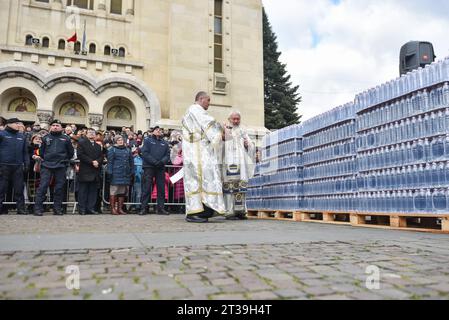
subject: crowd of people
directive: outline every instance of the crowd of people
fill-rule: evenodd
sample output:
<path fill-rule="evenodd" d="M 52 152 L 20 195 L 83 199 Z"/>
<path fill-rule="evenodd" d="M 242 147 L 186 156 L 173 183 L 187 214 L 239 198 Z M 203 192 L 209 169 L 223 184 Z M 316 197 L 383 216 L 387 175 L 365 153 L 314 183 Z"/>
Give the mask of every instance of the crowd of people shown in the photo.
<path fill-rule="evenodd" d="M 17 118 L 7 119 L 0 118 L 0 214 L 7 214 L 12 207 L 20 215 L 32 214 L 42 217 L 52 203 L 54 215 L 65 215 L 68 204 L 76 204 L 79 215 L 95 215 L 103 213 L 104 205 L 108 203 L 111 215 L 123 215 L 128 213 L 170 215 L 169 211 L 186 214 L 187 222 L 203 223 L 215 215 L 225 215 L 229 219 L 246 220 L 246 195 L 248 183 L 254 172 L 256 151 L 255 146 L 244 129 L 240 126 L 241 114 L 235 110 L 231 113 L 227 123 L 221 124 L 208 114 L 210 98 L 206 92 L 200 92 L 182 120 L 183 131 L 166 130 L 156 127 L 144 132 L 125 127 L 118 131 L 113 130 L 100 132 L 90 128 L 78 128 L 74 124 L 65 126 L 58 120 L 53 120 L 47 131 L 37 123 L 28 128 Z M 172 207 L 167 208 L 166 202 Z"/>
<path fill-rule="evenodd" d="M 143 215 L 153 213 L 168 215 L 165 204 L 170 199 L 170 211 L 176 213 L 184 213 L 184 198 L 183 179 L 174 185 L 170 185 L 169 177 L 182 168 L 182 133 L 175 130 L 166 130 L 156 127 L 144 132 L 134 132 L 130 127 L 123 127 L 121 131 L 97 131 L 91 128 L 79 128 L 72 124 L 64 127 L 58 119 L 51 122 L 48 130 L 42 129 L 38 122 L 28 128 L 17 118 L 7 120 L 0 117 L 0 214 L 8 214 L 8 209 L 16 209 L 18 215 L 33 214 L 41 217 L 48 208 L 48 202 L 53 203 L 53 215 L 62 215 L 66 213 L 68 203 L 77 203 L 79 215 L 92 215 L 102 213 L 102 204 L 109 202 L 112 215 L 132 213 Z M 149 211 L 149 205 L 157 199 L 156 210 Z M 35 204 L 27 206 L 30 201 Z M 8 202 L 16 205 L 3 204 Z"/>

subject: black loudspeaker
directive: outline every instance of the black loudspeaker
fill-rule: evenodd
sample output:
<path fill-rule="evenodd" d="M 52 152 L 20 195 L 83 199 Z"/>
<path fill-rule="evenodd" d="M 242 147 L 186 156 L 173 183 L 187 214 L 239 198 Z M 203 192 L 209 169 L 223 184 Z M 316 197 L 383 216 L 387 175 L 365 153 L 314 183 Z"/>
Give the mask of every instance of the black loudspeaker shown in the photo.
<path fill-rule="evenodd" d="M 432 43 L 428 42 L 412 41 L 402 46 L 400 54 L 400 74 L 401 76 L 420 67 L 425 67 L 425 66 L 434 62 L 436 57 L 434 52 L 434 48 Z"/>

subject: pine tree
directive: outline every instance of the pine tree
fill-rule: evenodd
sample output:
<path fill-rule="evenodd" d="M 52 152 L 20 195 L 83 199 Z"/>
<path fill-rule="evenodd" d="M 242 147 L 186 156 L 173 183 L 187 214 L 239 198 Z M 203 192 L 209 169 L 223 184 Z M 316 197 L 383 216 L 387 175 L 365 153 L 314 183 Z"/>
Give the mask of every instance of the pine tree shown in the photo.
<path fill-rule="evenodd" d="M 272 28 L 264 9 L 263 12 L 263 25 L 264 67 L 264 81 L 265 103 L 265 125 L 267 129 L 272 130 L 280 129 L 291 125 L 299 123 L 302 116 L 298 115 L 298 105 L 301 101 L 301 97 L 298 92 L 299 86 L 292 87 L 291 76 L 287 74 L 286 65 L 280 62 L 279 58 L 281 54 L 278 50 L 277 37 Z"/>

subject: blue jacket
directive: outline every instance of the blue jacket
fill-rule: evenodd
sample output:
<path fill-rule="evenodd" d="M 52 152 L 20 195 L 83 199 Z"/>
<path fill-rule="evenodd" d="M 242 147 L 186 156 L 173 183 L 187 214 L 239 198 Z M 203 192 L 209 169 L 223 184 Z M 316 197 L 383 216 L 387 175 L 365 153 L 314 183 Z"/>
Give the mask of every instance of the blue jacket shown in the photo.
<path fill-rule="evenodd" d="M 0 165 L 23 165 L 28 168 L 30 160 L 28 154 L 28 148 L 25 136 L 8 128 L 0 132 Z"/>
<path fill-rule="evenodd" d="M 127 186 L 131 185 L 132 179 L 133 174 L 134 176 L 134 160 L 131 151 L 127 148 L 125 146 L 121 147 L 113 146 L 108 151 L 108 159 L 107 172 L 111 177 L 110 184 L 118 186 Z"/>
<path fill-rule="evenodd" d="M 170 148 L 168 144 L 165 140 L 161 139 L 157 139 L 153 137 L 145 139 L 143 147 L 141 150 L 143 161 L 143 167 L 146 168 L 151 167 L 158 168 L 162 168 L 169 163 L 170 159 Z"/>
<path fill-rule="evenodd" d="M 64 168 L 69 166 L 70 161 L 73 157 L 74 153 L 74 149 L 70 139 L 67 135 L 63 134 L 54 134 L 50 133 L 42 139 L 42 144 L 40 149 L 40 153 L 42 160 L 43 158 L 42 166 L 49 169 Z"/>
<path fill-rule="evenodd" d="M 143 162 L 142 158 L 138 155 L 134 157 L 135 178 L 134 184 L 135 183 L 140 183 L 142 182 L 143 168 Z"/>

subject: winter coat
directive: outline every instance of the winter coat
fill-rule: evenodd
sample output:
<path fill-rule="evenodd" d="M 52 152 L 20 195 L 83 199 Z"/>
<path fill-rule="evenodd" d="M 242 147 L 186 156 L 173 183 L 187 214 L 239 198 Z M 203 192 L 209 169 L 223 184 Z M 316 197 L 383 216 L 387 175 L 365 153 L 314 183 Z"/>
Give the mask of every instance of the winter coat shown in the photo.
<path fill-rule="evenodd" d="M 80 162 L 79 168 L 78 179 L 79 182 L 96 182 L 100 181 L 100 176 L 101 168 L 103 160 L 103 154 L 101 146 L 95 142 L 93 143 L 87 139 L 83 139 L 79 141 L 77 149 L 77 155 Z M 96 169 L 92 163 L 93 161 L 97 161 L 99 163 L 99 167 Z"/>
<path fill-rule="evenodd" d="M 28 168 L 29 164 L 29 159 L 27 143 L 24 135 L 11 129 L 8 128 L 3 131 L 0 131 L 0 165 L 15 165 L 13 166 L 23 165 Z"/>
<path fill-rule="evenodd" d="M 132 184 L 134 173 L 134 159 L 130 150 L 125 146 L 114 146 L 109 149 L 108 154 L 108 162 L 107 171 L 110 176 L 110 185 L 119 186 L 128 186 Z"/>
<path fill-rule="evenodd" d="M 69 137 L 61 133 L 51 133 L 42 138 L 42 143 L 40 149 L 41 158 L 43 159 L 42 166 L 49 169 L 65 168 L 68 167 L 73 156 L 74 150 L 71 141 Z"/>
<path fill-rule="evenodd" d="M 168 143 L 162 139 L 158 139 L 151 137 L 145 139 L 144 144 L 141 150 L 143 161 L 143 167 L 146 168 L 152 167 L 153 168 L 162 168 L 169 163 L 170 159 L 170 149 Z"/>

